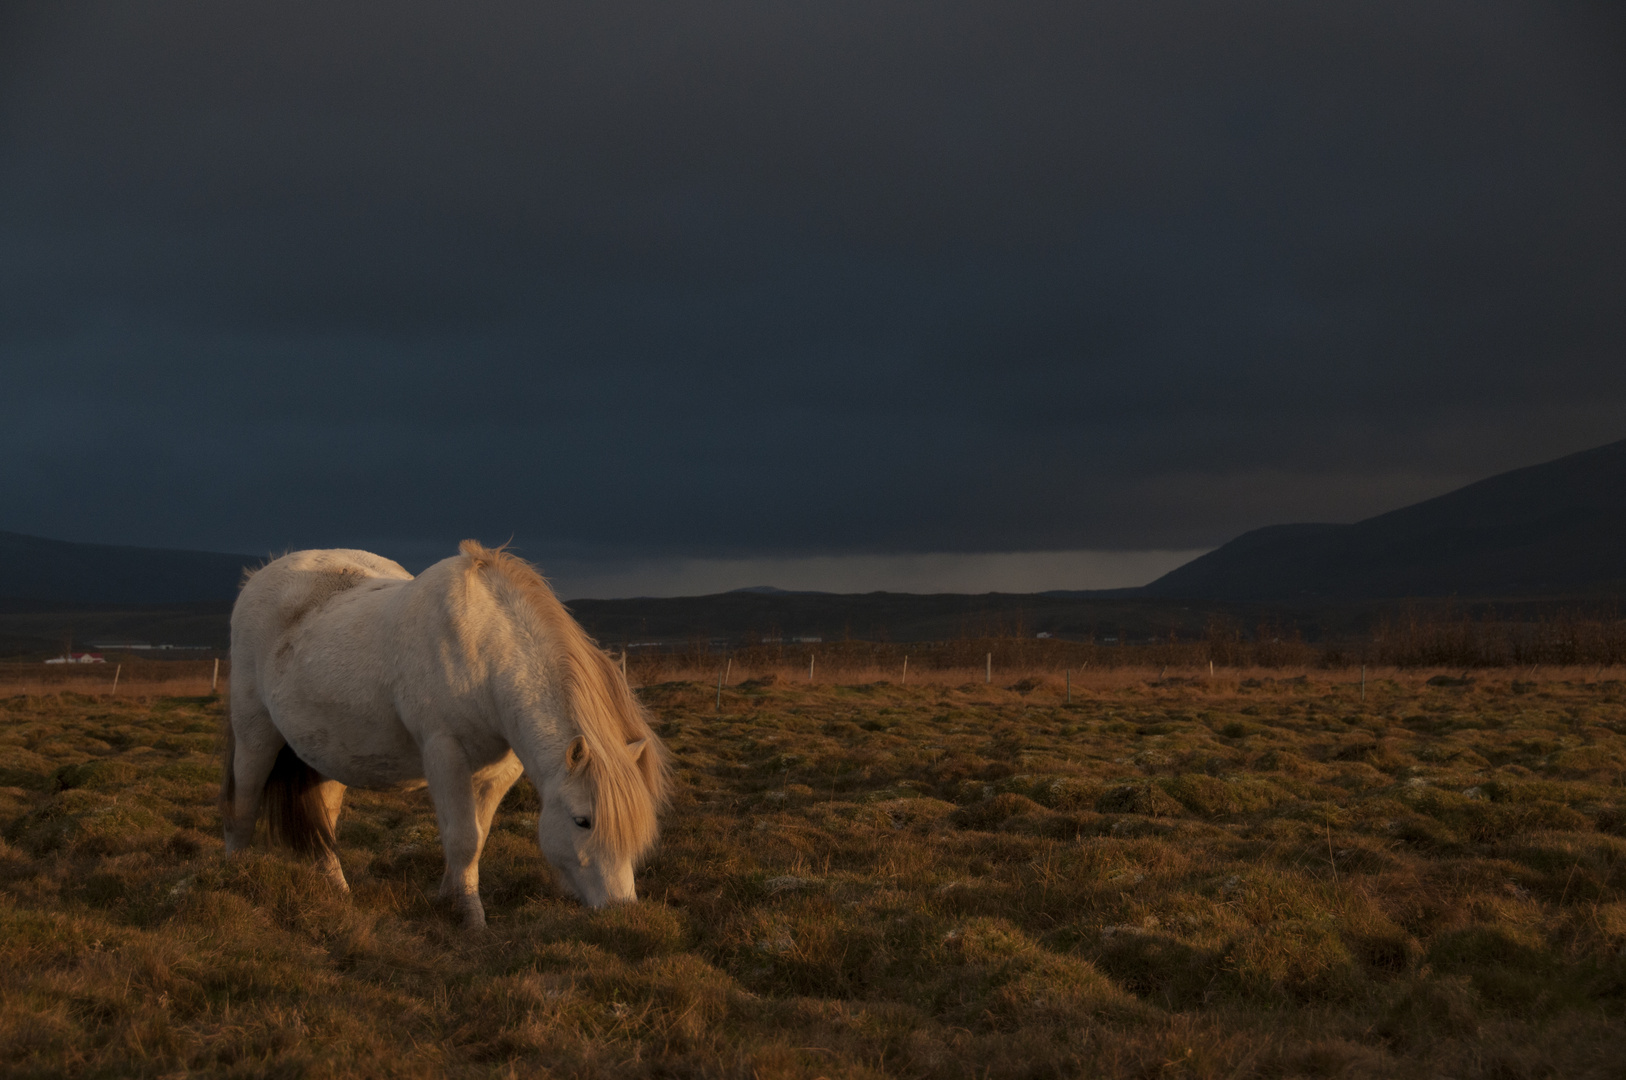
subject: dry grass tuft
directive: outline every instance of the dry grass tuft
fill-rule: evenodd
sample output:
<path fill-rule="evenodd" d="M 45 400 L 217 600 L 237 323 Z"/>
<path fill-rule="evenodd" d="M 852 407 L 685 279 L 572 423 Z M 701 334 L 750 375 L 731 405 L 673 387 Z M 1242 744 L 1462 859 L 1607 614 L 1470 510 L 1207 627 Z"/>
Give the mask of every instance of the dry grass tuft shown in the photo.
<path fill-rule="evenodd" d="M 648 684 L 642 692 L 672 749 L 681 782 L 660 848 L 639 879 L 643 903 L 594 913 L 562 898 L 534 846 L 535 792 L 520 784 L 499 814 L 482 868 L 490 931 L 471 937 L 433 899 L 441 865 L 432 812 L 423 796 L 352 792 L 339 842 L 355 893 L 339 897 L 310 866 L 275 852 L 223 858 L 214 807 L 218 698 L 57 693 L 0 700 L 0 1074 L 20 1077 L 171 1074 L 361 1076 L 659 1075 L 754 1076 L 1616 1076 L 1626 1048 L 1626 687 L 1591 670 L 1479 671 L 1471 683 L 1428 681 L 1440 671 L 1369 672 L 1365 701 L 1351 672 L 1113 670 L 1073 679 L 1074 704 L 1053 674 L 1019 673 L 989 686 L 968 670 L 810 685 L 790 669 L 736 671 L 718 709 L 716 676 Z"/>

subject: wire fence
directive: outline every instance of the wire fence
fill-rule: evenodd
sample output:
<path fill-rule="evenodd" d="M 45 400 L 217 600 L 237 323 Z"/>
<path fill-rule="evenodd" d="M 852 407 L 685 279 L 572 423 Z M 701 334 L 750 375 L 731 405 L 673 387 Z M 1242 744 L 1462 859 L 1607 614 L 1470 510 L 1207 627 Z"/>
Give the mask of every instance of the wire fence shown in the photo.
<path fill-rule="evenodd" d="M 229 677 L 229 662 L 224 660 L 152 660 L 137 659 L 94 663 L 0 662 L 0 694 L 7 695 L 68 692 L 91 694 L 115 694 L 133 696 L 194 696 L 225 691 Z"/>
<path fill-rule="evenodd" d="M 1367 633 L 1327 642 L 1307 642 L 1296 629 L 1263 624 L 1248 633 L 1233 625 L 1214 623 L 1204 637 L 1128 643 L 1006 636 L 909 643 L 860 641 L 759 644 L 733 648 L 699 645 L 658 650 L 628 650 L 629 673 L 646 682 L 663 681 L 663 673 L 714 669 L 732 663 L 742 671 L 824 672 L 832 680 L 886 671 L 905 679 L 905 670 L 921 679 L 942 675 L 990 678 L 990 672 L 1044 675 L 1086 670 L 1147 669 L 1339 669 L 1363 666 L 1403 668 L 1476 668 L 1546 666 L 1612 666 L 1626 663 L 1626 619 L 1558 618 L 1538 622 L 1404 617 L 1383 621 Z"/>
<path fill-rule="evenodd" d="M 1250 631 L 1215 621 L 1202 638 L 1131 642 L 1073 640 L 1007 635 L 924 642 L 839 641 L 763 643 L 731 647 L 703 641 L 661 647 L 609 650 L 635 685 L 702 678 L 730 683 L 765 677 L 834 683 L 907 682 L 949 684 L 1085 679 L 1120 670 L 1213 675 L 1218 672 L 1351 669 L 1612 668 L 1626 663 L 1626 618 L 1562 616 L 1538 620 L 1499 620 L 1491 615 L 1455 618 L 1404 614 L 1383 619 L 1365 633 L 1330 642 L 1307 642 L 1296 629 L 1262 624 Z M 229 659 L 169 660 L 112 657 L 102 664 L 0 662 L 0 694 L 71 692 L 137 695 L 191 695 L 225 691 L 230 675 Z"/>

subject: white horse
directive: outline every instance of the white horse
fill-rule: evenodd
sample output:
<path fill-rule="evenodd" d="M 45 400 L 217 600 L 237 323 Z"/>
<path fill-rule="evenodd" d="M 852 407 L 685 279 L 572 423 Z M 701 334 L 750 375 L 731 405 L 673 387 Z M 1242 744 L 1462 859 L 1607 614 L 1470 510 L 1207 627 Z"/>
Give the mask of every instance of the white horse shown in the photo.
<path fill-rule="evenodd" d="M 485 924 L 478 892 L 478 860 L 498 804 L 524 771 L 540 795 L 539 844 L 564 889 L 591 906 L 635 899 L 633 864 L 653 845 L 669 779 L 665 752 L 620 672 L 569 615 L 534 567 L 509 554 L 465 540 L 458 556 L 441 561 L 415 578 L 391 560 L 354 550 L 312 550 L 285 555 L 248 576 L 233 609 L 231 703 L 221 804 L 228 852 L 250 844 L 264 802 L 273 838 L 318 856 L 337 887 L 348 889 L 335 849 L 335 827 L 345 788 L 429 788 L 447 865 L 440 894 L 458 904 L 469 927 Z"/>

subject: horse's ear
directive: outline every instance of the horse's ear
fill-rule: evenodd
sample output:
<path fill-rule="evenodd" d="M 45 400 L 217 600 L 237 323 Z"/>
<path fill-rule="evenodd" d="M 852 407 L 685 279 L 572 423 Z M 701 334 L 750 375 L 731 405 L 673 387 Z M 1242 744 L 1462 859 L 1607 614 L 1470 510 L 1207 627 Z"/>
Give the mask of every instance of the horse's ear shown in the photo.
<path fill-rule="evenodd" d="M 627 744 L 627 751 L 632 761 L 636 764 L 640 763 L 648 749 L 648 738 L 632 741 Z"/>
<path fill-rule="evenodd" d="M 578 734 L 568 745 L 565 757 L 568 772 L 573 775 L 581 771 L 587 763 L 589 756 L 588 746 L 584 737 Z"/>

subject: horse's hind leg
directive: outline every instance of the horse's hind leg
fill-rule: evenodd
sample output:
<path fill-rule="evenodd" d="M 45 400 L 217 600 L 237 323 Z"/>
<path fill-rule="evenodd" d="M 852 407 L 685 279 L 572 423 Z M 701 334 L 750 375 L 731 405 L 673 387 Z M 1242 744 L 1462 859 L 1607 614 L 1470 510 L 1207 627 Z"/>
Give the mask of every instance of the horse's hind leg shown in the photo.
<path fill-rule="evenodd" d="M 337 838 L 337 822 L 347 786 L 335 780 L 324 778 L 315 786 L 326 823 L 328 835 Z M 319 861 L 321 867 L 336 887 L 343 892 L 349 892 L 349 887 L 335 850 L 331 847 L 324 845 Z"/>
<path fill-rule="evenodd" d="M 225 846 L 228 853 L 245 849 L 252 843 L 266 784 L 285 742 L 261 706 L 239 708 L 234 701 L 231 721 L 231 796 L 222 806 Z"/>

